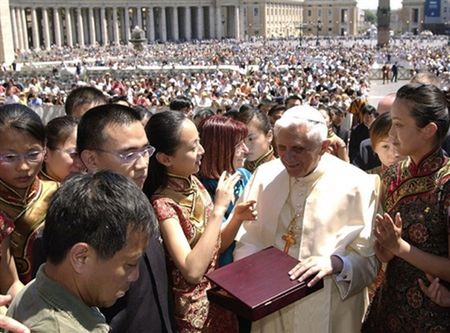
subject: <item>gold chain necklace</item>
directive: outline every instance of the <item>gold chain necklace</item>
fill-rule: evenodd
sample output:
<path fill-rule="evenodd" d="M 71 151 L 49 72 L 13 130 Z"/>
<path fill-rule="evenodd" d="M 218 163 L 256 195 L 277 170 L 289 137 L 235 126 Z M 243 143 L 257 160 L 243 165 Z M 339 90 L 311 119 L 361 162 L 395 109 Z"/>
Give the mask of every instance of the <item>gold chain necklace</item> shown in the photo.
<path fill-rule="evenodd" d="M 304 208 L 300 207 L 305 205 L 301 204 L 295 209 L 294 209 L 291 198 L 292 189 L 291 186 L 291 181 L 289 181 L 289 192 L 287 202 L 290 208 L 291 214 L 293 216 L 288 226 L 286 233 L 283 234 L 281 238 L 285 243 L 284 249 L 284 253 L 288 253 L 291 246 L 297 244 L 296 234 L 300 231 L 300 227 L 297 222 L 299 217 L 301 216 L 301 212 Z M 297 179 L 293 182 L 295 183 L 298 181 Z"/>

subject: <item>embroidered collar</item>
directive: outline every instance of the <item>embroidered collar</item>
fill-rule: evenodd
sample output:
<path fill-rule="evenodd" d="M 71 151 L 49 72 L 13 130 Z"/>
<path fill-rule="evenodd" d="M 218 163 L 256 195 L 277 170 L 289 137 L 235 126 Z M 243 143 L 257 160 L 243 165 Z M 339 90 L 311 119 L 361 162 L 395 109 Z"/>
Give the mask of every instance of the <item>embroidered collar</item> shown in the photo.
<path fill-rule="evenodd" d="M 3 181 L 0 178 L 0 199 L 6 203 L 17 206 L 24 207 L 36 196 L 39 191 L 40 185 L 40 181 L 37 175 L 34 181 L 27 189 L 24 195 L 19 194 L 16 190 L 9 186 Z"/>
<path fill-rule="evenodd" d="M 408 169 L 412 177 L 427 175 L 437 170 L 442 166 L 446 159 L 444 155 L 443 151 L 440 147 L 432 151 L 428 154 L 423 157 L 416 165 L 410 157 L 405 161 L 405 165 Z"/>
<path fill-rule="evenodd" d="M 444 151 L 440 148 L 438 148 L 426 155 L 416 164 L 414 163 L 410 157 L 400 162 L 394 166 L 396 169 L 395 175 L 395 179 L 392 179 L 389 185 L 389 193 L 393 192 L 403 183 L 408 180 L 412 178 L 421 177 L 429 175 L 437 171 L 448 161 L 448 157 L 444 156 Z"/>
<path fill-rule="evenodd" d="M 188 195 L 191 194 L 195 189 L 194 190 L 195 185 L 190 175 L 190 177 L 179 176 L 174 174 L 168 173 L 168 178 L 169 176 L 167 187 L 168 187 L 178 192 L 185 193 L 183 194 Z"/>
<path fill-rule="evenodd" d="M 274 159 L 274 150 L 272 146 L 271 145 L 269 151 L 264 154 L 254 161 L 246 161 L 245 164 L 245 168 L 246 168 L 252 172 L 256 170 L 257 167 L 266 162 L 270 161 Z"/>
<path fill-rule="evenodd" d="M 41 179 L 45 180 L 49 180 L 60 183 L 59 182 L 61 181 L 51 176 L 42 168 L 39 173 L 40 180 Z"/>

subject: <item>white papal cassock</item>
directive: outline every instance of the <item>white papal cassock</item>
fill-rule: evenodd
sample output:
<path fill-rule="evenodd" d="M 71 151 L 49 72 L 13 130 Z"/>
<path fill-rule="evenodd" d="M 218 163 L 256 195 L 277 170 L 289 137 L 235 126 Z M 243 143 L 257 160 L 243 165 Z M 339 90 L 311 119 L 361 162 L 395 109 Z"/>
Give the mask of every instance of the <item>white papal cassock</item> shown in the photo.
<path fill-rule="evenodd" d="M 373 281 L 378 270 L 378 263 L 374 255 L 372 237 L 372 226 L 377 209 L 379 181 L 378 176 L 369 175 L 359 169 L 328 154 L 323 155 L 317 168 L 308 176 L 296 179 L 289 176 L 279 159 L 264 164 L 257 169 L 239 200 L 255 200 L 259 219 L 254 222 L 244 222 L 238 233 L 234 259 L 238 260 L 267 247 L 273 245 L 283 250 L 285 244 L 282 237 L 294 215 L 299 216 L 297 223 L 299 231 L 296 238 L 296 244 L 289 249 L 289 254 L 300 260 L 313 256 L 329 256 L 333 254 L 340 256 L 344 262 L 344 269 L 340 274 L 324 278 L 324 288 L 319 291 L 252 324 L 252 332 L 275 333 L 299 332 L 318 333 L 323 332 L 344 333 L 359 332 L 361 323 L 367 304 L 367 286 Z M 270 274 L 269 266 L 266 274 Z"/>

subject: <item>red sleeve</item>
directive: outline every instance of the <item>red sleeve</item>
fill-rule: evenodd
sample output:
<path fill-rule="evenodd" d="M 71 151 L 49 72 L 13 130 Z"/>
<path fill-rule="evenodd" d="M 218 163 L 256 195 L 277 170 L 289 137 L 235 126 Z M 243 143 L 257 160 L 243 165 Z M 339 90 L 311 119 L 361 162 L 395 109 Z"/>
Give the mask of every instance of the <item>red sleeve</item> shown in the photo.
<path fill-rule="evenodd" d="M 175 208 L 176 205 L 174 201 L 170 199 L 166 198 L 158 198 L 154 200 L 152 200 L 152 204 L 157 218 L 159 223 L 160 223 L 170 218 L 178 218 L 178 216 L 177 212 Z"/>

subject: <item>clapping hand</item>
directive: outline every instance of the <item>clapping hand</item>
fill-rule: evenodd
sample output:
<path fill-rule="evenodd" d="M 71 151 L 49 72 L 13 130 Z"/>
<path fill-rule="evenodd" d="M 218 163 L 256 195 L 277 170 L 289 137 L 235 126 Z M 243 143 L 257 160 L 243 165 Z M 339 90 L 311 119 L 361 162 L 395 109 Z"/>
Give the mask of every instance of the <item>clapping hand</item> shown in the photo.
<path fill-rule="evenodd" d="M 392 252 L 385 248 L 376 240 L 374 244 L 374 247 L 375 253 L 378 259 L 382 262 L 386 263 L 390 261 L 394 256 L 394 255 Z"/>
<path fill-rule="evenodd" d="M 234 214 L 239 220 L 244 221 L 248 220 L 249 221 L 253 221 L 257 219 L 257 212 L 255 209 L 256 200 L 250 200 L 249 201 L 241 202 L 236 205 L 234 209 Z"/>
<path fill-rule="evenodd" d="M 427 287 L 422 279 L 418 279 L 419 286 L 424 294 L 428 297 L 435 303 L 443 307 L 450 307 L 450 291 L 446 288 L 440 283 L 439 278 L 426 274 L 426 276 L 431 285 L 428 286 Z"/>
<path fill-rule="evenodd" d="M 234 198 L 234 188 L 236 184 L 241 178 L 240 172 L 233 173 L 235 174 L 229 175 L 225 170 L 220 176 L 216 191 L 215 197 L 215 201 L 214 205 L 218 207 L 222 207 L 226 210 L 229 204 Z"/>
<path fill-rule="evenodd" d="M 376 240 L 382 248 L 389 250 L 393 255 L 398 255 L 399 252 L 404 241 L 401 237 L 402 227 L 402 220 L 399 212 L 395 216 L 395 221 L 393 221 L 389 214 L 386 213 L 382 215 L 377 214 L 376 219 L 376 223 L 374 233 Z"/>

